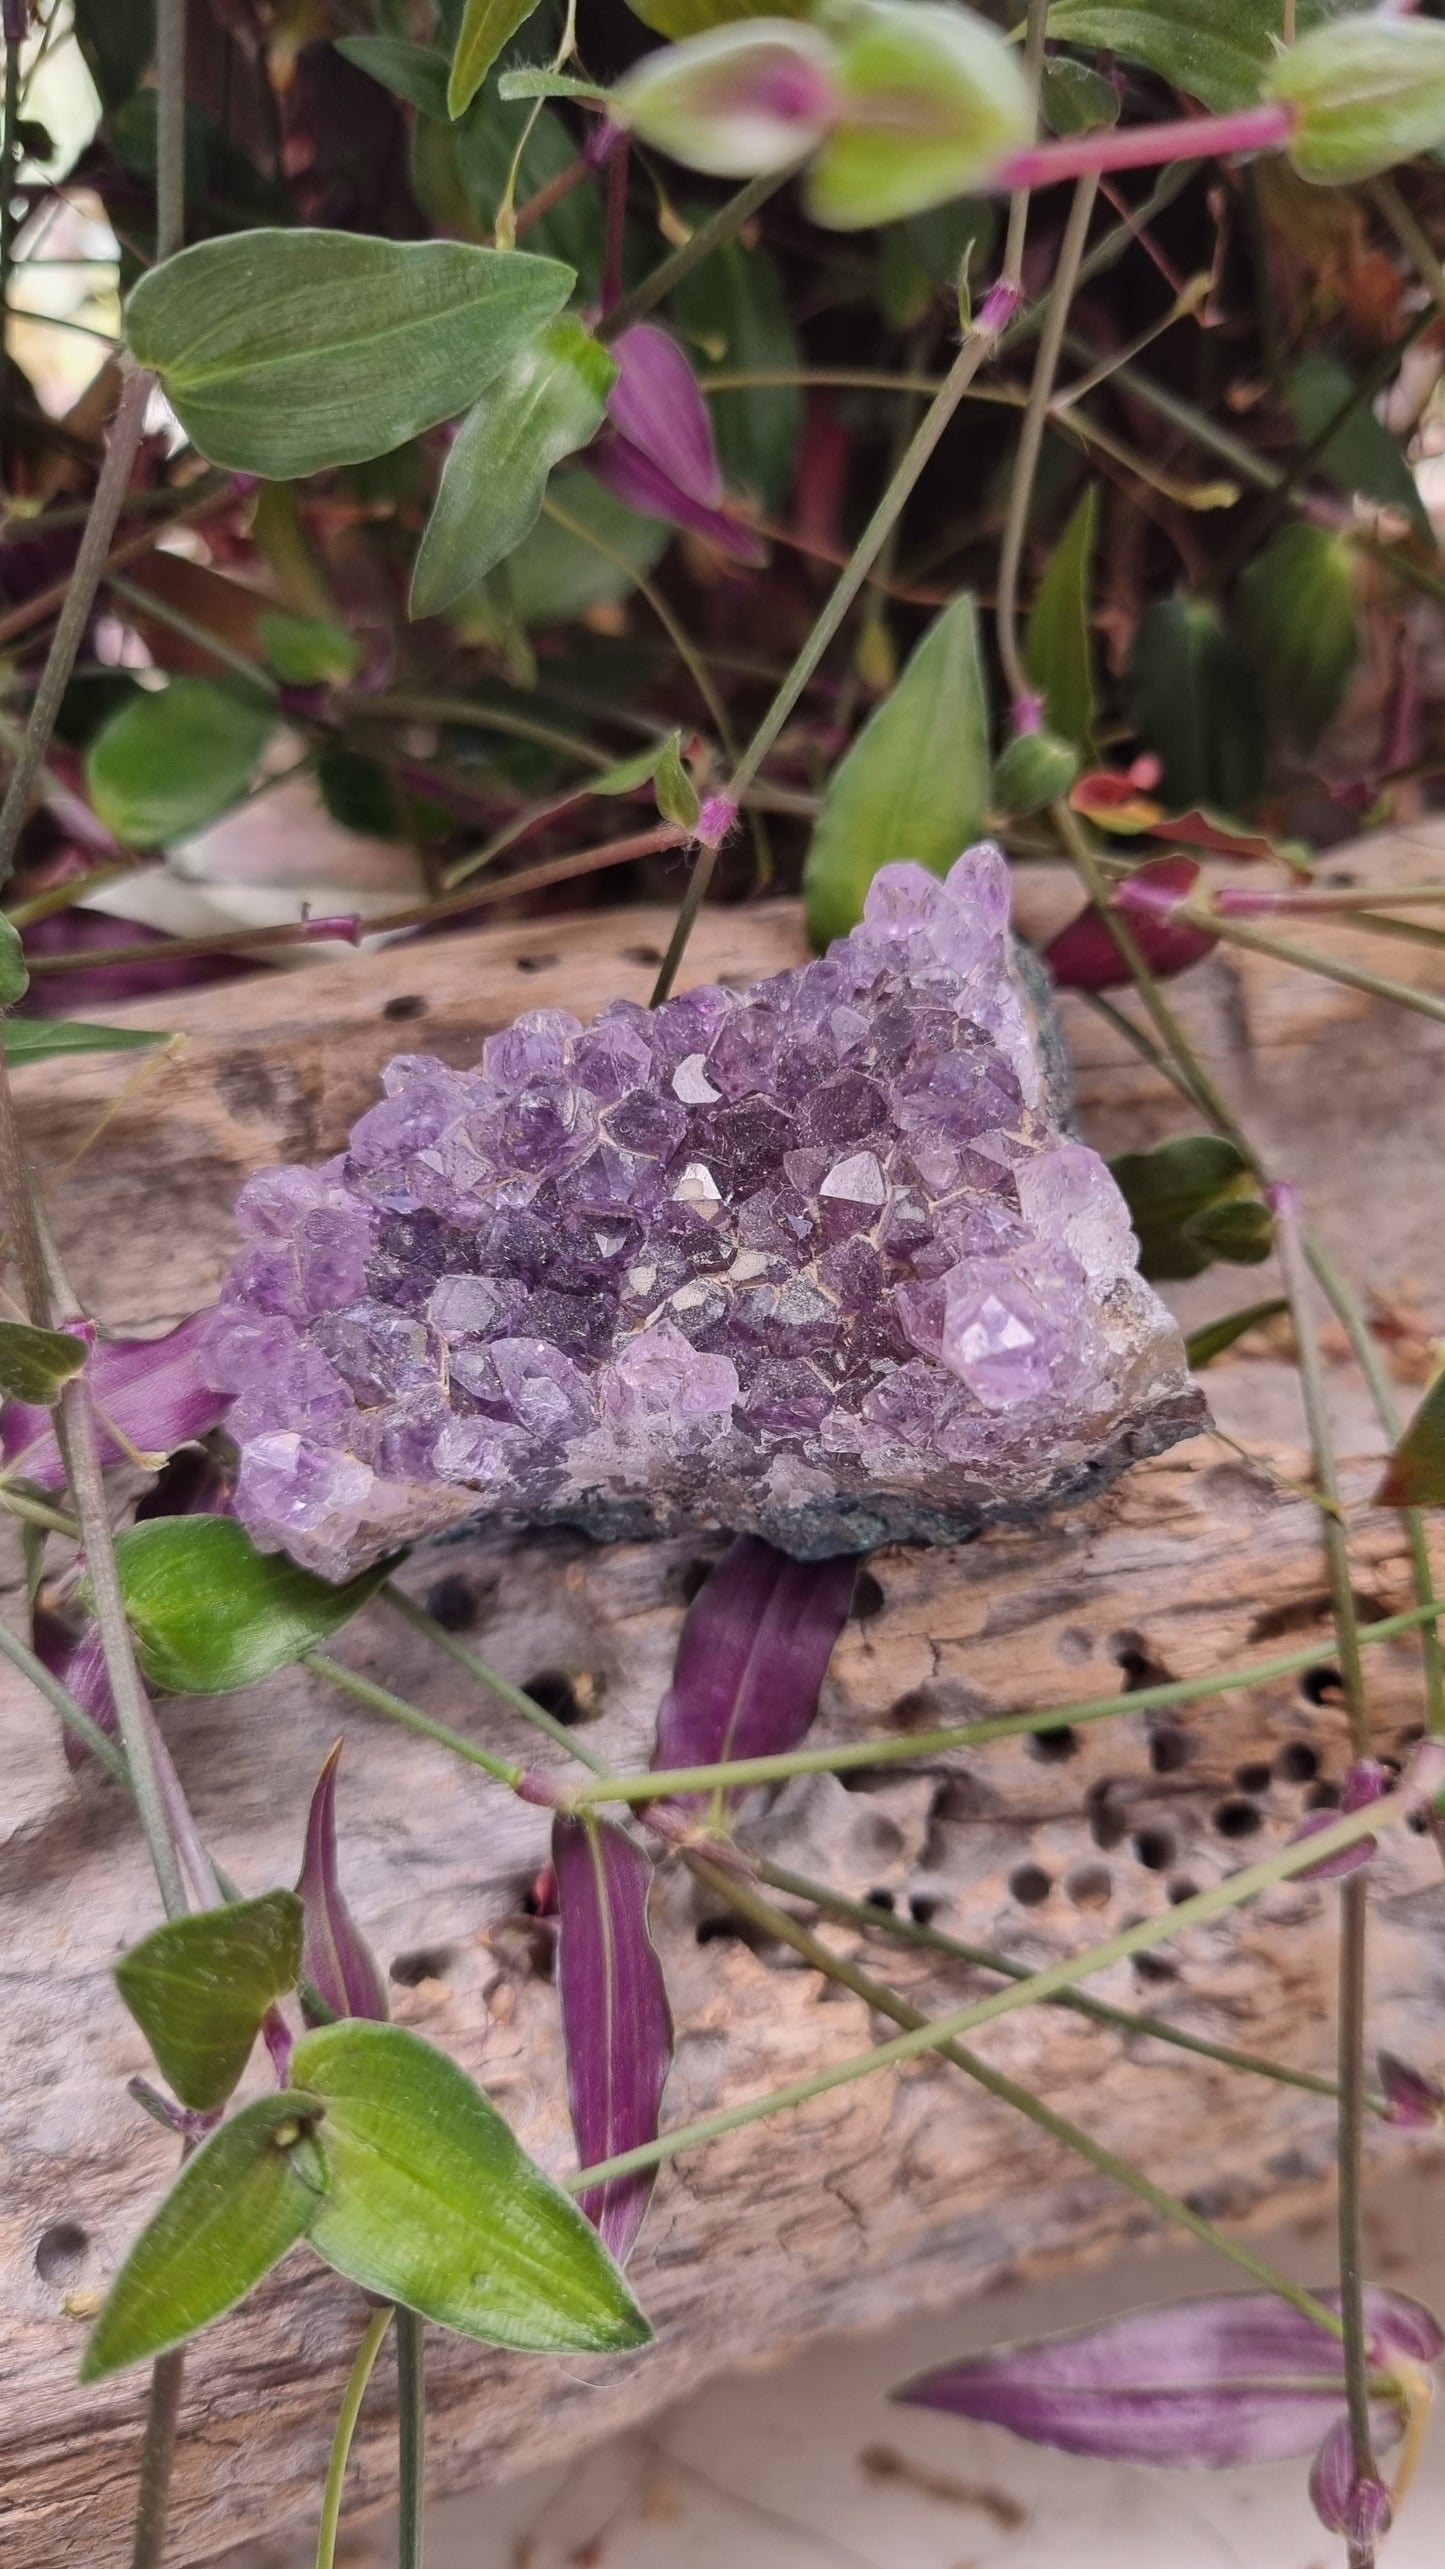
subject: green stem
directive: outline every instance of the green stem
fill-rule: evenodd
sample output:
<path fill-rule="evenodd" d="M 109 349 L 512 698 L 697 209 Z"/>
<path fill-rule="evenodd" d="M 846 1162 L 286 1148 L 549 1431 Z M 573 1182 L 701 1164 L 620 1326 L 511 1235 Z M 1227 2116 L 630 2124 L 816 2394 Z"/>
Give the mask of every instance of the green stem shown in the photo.
<path fill-rule="evenodd" d="M 862 1929 L 1017 1981 L 1031 1977 L 1031 1967 L 988 1948 L 975 1946 L 868 1902 L 858 1902 L 774 1863 L 750 1859 L 759 1880 Z M 1157 2018 L 1069 1990 L 1052 2003 L 1134 2038 L 1152 2038 L 1218 2064 L 1330 2099 L 1339 2095 L 1333 2080 L 1198 2037 Z M 1384 2113 L 1386 2102 L 1382 2095 L 1366 2099 L 1373 2111 Z"/>
<path fill-rule="evenodd" d="M 640 284 L 618 302 L 597 326 L 597 336 L 609 341 L 654 308 L 715 249 L 735 237 L 756 212 L 787 182 L 794 172 L 788 170 L 756 176 L 708 217 L 691 236 L 665 259 Z"/>
<path fill-rule="evenodd" d="M 730 779 L 725 799 L 737 806 L 778 737 L 857 596 L 974 374 L 996 345 L 997 332 L 975 327 L 966 340 L 917 430 L 813 628 Z M 716 864 L 717 847 L 700 849 L 652 995 L 652 1005 L 659 1005 L 670 993 Z"/>
<path fill-rule="evenodd" d="M 1040 338 L 1034 370 L 1015 453 L 997 574 L 996 625 L 999 650 L 1010 695 L 1017 701 L 1031 693 L 1018 642 L 1017 621 L 1018 585 L 1029 510 L 1070 304 L 1075 291 L 1098 190 L 1097 176 L 1081 178 L 1075 189 L 1056 264 L 1049 314 Z"/>
<path fill-rule="evenodd" d="M 230 672 L 244 685 L 274 703 L 280 696 L 280 682 L 202 623 L 171 604 L 165 597 L 148 591 L 115 571 L 106 572 L 104 586 L 134 610 L 168 628 Z"/>
<path fill-rule="evenodd" d="M 125 378 L 90 511 L 26 729 L 24 745 L 16 761 L 0 812 L 0 884 L 11 874 L 32 791 L 44 761 L 71 672 L 88 624 L 141 440 L 146 409 L 156 379 L 147 371 L 134 371 Z"/>
<path fill-rule="evenodd" d="M 1077 283 L 1081 288 L 1112 268 L 1160 212 L 1164 211 L 1193 179 L 1201 165 L 1197 162 L 1179 162 L 1164 168 L 1144 203 L 1120 219 L 1098 240 L 1083 262 Z M 1045 322 L 1053 300 L 1051 289 L 1011 321 L 1000 341 L 1000 355 L 1008 356 L 1015 347 L 1035 337 Z"/>
<path fill-rule="evenodd" d="M 1339 1978 L 1338 2066 L 1340 2097 L 1338 2112 L 1338 2242 L 1340 2302 L 1349 2424 L 1354 2473 L 1361 2480 L 1375 2476 L 1370 2413 L 1370 2369 L 1364 2307 L 1362 2205 L 1363 2079 L 1367 1903 L 1365 1880 L 1357 1876 L 1341 1884 Z M 1351 2569 L 1373 2569 L 1373 2545 L 1350 2546 Z"/>
<path fill-rule="evenodd" d="M 183 245 L 185 233 L 186 72 L 186 0 L 156 0 L 156 95 L 157 101 L 156 264 L 174 255 Z"/>
<path fill-rule="evenodd" d="M 931 2048 L 1079 2157 L 1232 2263 L 1338 2338 L 1342 2324 L 1335 2314 L 1241 2243 L 1232 2240 L 1207 2219 L 1020 2086 L 952 2039 L 940 2039 Z M 928 2023 L 919 2010 L 836 1954 L 789 1915 L 757 1897 L 738 1877 L 694 1852 L 685 1858 L 695 1875 L 763 1931 L 786 1943 L 824 1977 L 851 1990 L 874 2010 L 910 2030 L 924 2030 Z"/>
<path fill-rule="evenodd" d="M 1303 1236 L 1304 1253 L 1320 1285 L 1347 1334 L 1391 1447 L 1400 1435 L 1402 1421 L 1380 1352 L 1356 1297 L 1323 1242 L 1308 1231 Z M 1432 1735 L 1445 1734 L 1445 1658 L 1433 1623 L 1421 1625 L 1421 1647 L 1427 1706 L 1427 1728 Z M 1423 1512 L 1413 1507 L 1401 1511 L 1412 1563 L 1413 1582 L 1418 1598 L 1423 1602 L 1433 1593 L 1433 1572 Z"/>
<path fill-rule="evenodd" d="M 399 1696 L 320 1654 L 307 1652 L 300 1663 L 312 1673 L 353 1696 L 359 1702 L 440 1745 L 515 1790 L 522 1780 L 524 1770 L 495 1756 Z"/>
<path fill-rule="evenodd" d="M 55 1414 L 56 1429 L 87 1567 L 96 1622 L 134 1797 L 168 1918 L 185 1914 L 188 1904 L 179 1860 L 168 1823 L 155 1754 L 153 1714 L 139 1675 L 122 1599 L 96 1442 L 93 1402 L 84 1370 L 64 1385 Z M 44 1222 L 25 1160 L 3 1048 L 0 1038 L 0 1180 L 31 1321 L 41 1326 L 52 1326 L 56 1316 Z"/>
<path fill-rule="evenodd" d="M 1312 1293 L 1292 1190 L 1278 1189 L 1275 1204 L 1275 1247 L 1293 1322 L 1302 1397 L 1310 1439 L 1315 1484 L 1322 1502 L 1322 1529 L 1353 1759 L 1360 1760 L 1370 1755 L 1370 1735 L 1358 1622 L 1354 1601 L 1348 1537 L 1340 1511 L 1340 1491 L 1322 1364 L 1312 1306 Z"/>
<path fill-rule="evenodd" d="M 727 713 L 702 656 L 662 594 L 628 557 L 549 496 L 542 501 L 543 514 L 587 548 L 625 574 L 663 628 L 693 682 L 727 756 L 731 759 L 734 753 Z"/>
<path fill-rule="evenodd" d="M 1196 912 L 1186 906 L 1180 915 L 1210 929 L 1224 941 L 1394 1004 L 1406 1007 L 1437 1022 L 1445 1022 L 1445 999 L 1388 976 L 1379 975 L 1319 951 L 1274 936 L 1217 913 L 1213 908 Z"/>
<path fill-rule="evenodd" d="M 424 2321 L 415 2313 L 398 2305 L 396 2312 L 396 2330 L 399 2418 L 399 2475 L 398 2569 L 422 2569 L 425 2492 L 425 2456 L 426 2422 L 424 2358 Z"/>
<path fill-rule="evenodd" d="M 917 1760 L 1013 1737 L 1190 1704 L 1296 1675 L 1329 1663 L 1329 1653 L 1317 1643 L 1245 1668 L 1178 1680 L 1082 1702 L 1018 1713 L 902 1737 L 888 1736 L 699 1766 L 612 1777 L 578 1785 L 566 1799 L 578 1808 L 610 1801 L 637 1803 L 676 1795 L 782 1782 L 799 1775 L 848 1771 Z M 1393 1639 L 1445 1614 L 1445 1599 L 1370 1623 L 1358 1635 L 1362 1647 Z"/>
<path fill-rule="evenodd" d="M 384 1603 L 525 1720 L 599 1775 L 607 1772 L 605 1760 L 578 1739 L 569 1727 L 460 1640 L 391 1581 L 386 1582 L 379 1593 Z"/>
<path fill-rule="evenodd" d="M 1405 1817 L 1415 1798 L 1396 1792 L 1214 1885 L 1157 1918 L 1138 1922 L 1105 1942 L 968 2007 L 755 2098 L 670 2129 L 655 2140 L 581 2170 L 564 2181 L 570 2192 L 582 2191 L 613 2178 L 663 2164 L 679 2154 L 923 2054 L 996 2018 L 1056 1996 L 1059 1991 L 1139 1952 L 1152 1949 L 1218 1916 Z"/>
<path fill-rule="evenodd" d="M 352 716 L 364 726 L 378 719 L 493 732 L 555 751 L 601 773 L 616 763 L 615 755 L 597 748 L 593 743 L 506 708 L 462 698 L 409 693 L 363 696 L 338 693 L 334 700 L 334 709 L 343 721 Z"/>
<path fill-rule="evenodd" d="M 1166 1000 L 1131 931 L 1111 902 L 1109 887 L 1099 867 L 1090 835 L 1065 800 L 1051 805 L 1051 816 L 1085 887 L 1133 979 L 1140 998 L 1192 1098 L 1218 1130 L 1232 1140 L 1253 1167 L 1258 1168 L 1256 1156 L 1226 1100 L 1196 1056 L 1170 1003 Z"/>
<path fill-rule="evenodd" d="M 1038 129 L 1037 109 L 1047 27 L 1049 0 L 1029 0 L 1022 57 L 1025 80 L 1035 104 L 1035 133 Z M 1010 202 L 1002 273 L 1006 280 L 1016 286 L 1021 282 L 1030 204 L 1030 191 L 1025 188 L 1013 192 Z"/>
<path fill-rule="evenodd" d="M 375 2311 L 362 2338 L 342 2400 L 330 2454 L 324 2488 L 316 2555 L 316 2569 L 333 2569 L 345 2477 L 358 2416 L 373 2369 L 393 2313 L 390 2305 Z"/>
<path fill-rule="evenodd" d="M 164 2557 L 169 2494 L 183 2380 L 185 2349 L 179 2346 L 157 2358 L 151 2373 L 133 2538 L 132 2569 L 159 2569 Z"/>

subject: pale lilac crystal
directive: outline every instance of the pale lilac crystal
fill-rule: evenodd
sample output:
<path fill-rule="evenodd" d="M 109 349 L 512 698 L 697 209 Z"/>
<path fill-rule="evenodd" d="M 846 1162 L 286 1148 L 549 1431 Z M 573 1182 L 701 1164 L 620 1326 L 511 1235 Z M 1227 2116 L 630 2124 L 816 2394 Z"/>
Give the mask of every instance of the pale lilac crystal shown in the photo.
<path fill-rule="evenodd" d="M 470 1514 L 577 1522 L 602 1535 L 725 1525 L 813 1557 L 896 1539 L 947 1539 L 1081 1491 L 1201 1423 L 1174 1323 L 1139 1276 L 1126 1209 L 1103 1163 L 1069 1133 L 1049 1084 L 1047 1033 L 1008 936 L 1008 869 L 994 848 L 969 850 L 945 883 L 909 864 L 878 874 L 861 925 L 820 959 L 748 990 L 694 988 L 654 1011 L 616 1001 L 587 1029 L 561 1010 L 534 1010 L 486 1041 L 475 1069 L 398 1056 L 342 1159 L 253 1178 L 238 1207 L 243 1244 L 209 1328 L 207 1363 L 242 1451 L 236 1508 L 258 1538 L 334 1576 Z"/>

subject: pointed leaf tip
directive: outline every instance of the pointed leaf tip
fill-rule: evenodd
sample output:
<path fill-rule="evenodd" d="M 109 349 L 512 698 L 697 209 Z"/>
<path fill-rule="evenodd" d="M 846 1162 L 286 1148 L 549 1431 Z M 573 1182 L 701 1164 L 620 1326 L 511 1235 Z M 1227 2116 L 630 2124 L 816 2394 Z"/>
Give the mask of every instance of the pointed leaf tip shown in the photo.
<path fill-rule="evenodd" d="M 791 1750 L 803 1740 L 814 1718 L 823 1678 L 851 1604 L 857 1561 L 852 1555 L 813 1562 L 797 1561 L 756 1536 L 738 1538 L 694 1601 L 683 1629 L 671 1687 L 661 1709 L 653 1764 L 660 1768 L 700 1765 Z"/>
<path fill-rule="evenodd" d="M 673 2030 L 661 1966 L 648 1929 L 647 1905 L 653 1870 L 645 1853 L 617 1828 L 558 1814 L 551 1847 L 561 1921 L 556 1973 L 561 2006 L 572 2120 L 582 2169 L 657 2138 L 662 2095 L 672 2060 Z M 578 2203 L 618 2262 L 625 2262 L 647 2208 L 657 2172 L 649 2168 L 578 2194 Z"/>
<path fill-rule="evenodd" d="M 309 1808 L 303 1865 L 296 1889 L 305 1907 L 301 1974 L 335 2018 L 385 2020 L 390 2016 L 386 1986 L 371 1950 L 357 1928 L 340 1887 L 335 1809 L 336 1780 L 343 1742 L 338 1740 L 325 1760 Z M 303 2013 L 312 2021 L 303 1997 Z"/>
<path fill-rule="evenodd" d="M 322 2110 L 318 2098 L 302 2092 L 284 2091 L 255 2100 L 227 2120 L 193 2156 L 124 2261 L 85 2350 L 79 2378 L 87 2384 L 183 2342 L 242 2299 L 306 2232 L 316 2208 L 321 2174 L 309 2136 Z"/>
<path fill-rule="evenodd" d="M 1314 2452 L 1345 2410 L 1344 2357 L 1337 2337 L 1274 2294 L 1212 2297 L 1138 2312 L 1048 2340 L 998 2350 L 915 2378 L 894 2395 L 908 2403 L 1006 2427 L 1026 2440 L 1093 2458 L 1175 2467 L 1220 2468 L 1300 2457 Z M 1370 2360 L 1382 2369 L 1400 2357 L 1430 2361 L 1442 2335 L 1429 2311 L 1406 2296 L 1371 2286 L 1364 2296 Z M 1381 2400 L 1374 2421 L 1379 2442 L 1399 2434 L 1397 2405 Z M 1336 2295 L 1319 2296 L 1331 2308 Z"/>
<path fill-rule="evenodd" d="M 318 2135 L 329 2186 L 308 2228 L 311 2243 L 325 2260 L 356 2283 L 482 2342 L 532 2351 L 622 2351 L 646 2344 L 652 2332 L 605 2247 L 574 2202 L 526 2156 L 502 2116 L 455 2062 L 395 2024 L 339 2023 L 303 2036 L 293 2055 L 293 2077 L 323 2100 L 326 2117 Z"/>

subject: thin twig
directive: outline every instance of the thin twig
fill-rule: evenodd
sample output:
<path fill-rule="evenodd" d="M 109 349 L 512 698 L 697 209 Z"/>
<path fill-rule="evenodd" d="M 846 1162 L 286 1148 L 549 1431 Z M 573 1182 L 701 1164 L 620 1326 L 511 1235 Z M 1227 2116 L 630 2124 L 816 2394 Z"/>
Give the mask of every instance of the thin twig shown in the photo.
<path fill-rule="evenodd" d="M 627 295 L 623 296 L 598 325 L 598 334 L 604 341 L 615 337 L 662 302 L 688 274 L 718 247 L 735 237 L 752 217 L 793 175 L 792 169 L 756 176 L 707 218 L 694 233 Z"/>
<path fill-rule="evenodd" d="M 175 2451 L 186 2349 L 178 2346 L 157 2358 L 151 2372 L 133 2538 L 132 2569 L 159 2569 L 164 2555 L 170 2486 Z"/>

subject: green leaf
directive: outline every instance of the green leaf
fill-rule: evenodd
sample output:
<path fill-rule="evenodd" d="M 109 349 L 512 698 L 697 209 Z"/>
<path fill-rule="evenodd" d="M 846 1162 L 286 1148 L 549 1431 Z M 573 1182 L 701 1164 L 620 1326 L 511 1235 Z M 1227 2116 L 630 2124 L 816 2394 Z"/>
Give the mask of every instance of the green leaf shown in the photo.
<path fill-rule="evenodd" d="M 751 17 L 781 18 L 794 17 L 804 18 L 813 15 L 813 0 L 627 0 L 634 15 L 655 32 L 676 41 L 718 26 Z"/>
<path fill-rule="evenodd" d="M 1429 1387 L 1393 1451 L 1375 1503 L 1396 1507 L 1445 1505 L 1445 1374 L 1439 1375 Z"/>
<path fill-rule="evenodd" d="M 283 1555 L 258 1553 L 242 1525 L 229 1517 L 153 1518 L 120 1531 L 115 1545 L 124 1601 L 145 1675 L 157 1687 L 181 1694 L 219 1694 L 252 1683 L 319 1646 L 355 1614 L 389 1573 L 390 1562 L 376 1564 L 344 1585 L 333 1585 L 298 1567 Z"/>
<path fill-rule="evenodd" d="M 1188 1336 L 1185 1343 L 1187 1360 L 1192 1371 L 1202 1370 L 1252 1330 L 1287 1311 L 1289 1307 L 1286 1298 L 1276 1297 L 1240 1309 L 1200 1328 Z"/>
<path fill-rule="evenodd" d="M 1043 696 L 1051 730 L 1085 749 L 1092 744 L 1097 701 L 1092 630 L 1089 617 L 1090 582 L 1098 513 L 1098 488 L 1089 484 L 1045 570 L 1027 626 L 1023 653 L 1030 678 Z"/>
<path fill-rule="evenodd" d="M 632 791 L 655 778 L 663 758 L 669 750 L 680 760 L 681 732 L 676 730 L 666 741 L 648 746 L 630 759 L 620 762 L 589 781 L 586 790 L 590 793 L 611 797 Z"/>
<path fill-rule="evenodd" d="M 1046 21 L 1049 36 L 1061 42 L 1114 51 L 1145 66 L 1218 113 L 1256 103 L 1283 36 L 1285 0 L 1054 0 Z M 1299 0 L 1298 25 L 1300 33 L 1369 0 L 1316 0 Z"/>
<path fill-rule="evenodd" d="M 316 2252 L 352 2280 L 471 2338 L 519 2349 L 613 2351 L 642 2345 L 651 2333 L 616 2267 L 576 2205 L 526 2157 L 503 2118 L 461 2069 L 415 2035 L 395 2025 L 349 2021 L 304 2036 L 293 2055 L 293 2075 L 326 2104 L 322 2146 L 330 2186 L 309 2229 Z"/>
<path fill-rule="evenodd" d="M 153 0 L 73 0 L 73 23 L 79 46 L 105 111 L 113 111 L 134 93 L 152 60 L 155 43 L 155 12 Z"/>
<path fill-rule="evenodd" d="M 1329 530 L 1301 520 L 1287 525 L 1245 571 L 1239 588 L 1238 623 L 1241 637 L 1258 674 L 1273 725 L 1304 752 L 1310 750 L 1339 709 L 1361 650 L 1352 549 Z"/>
<path fill-rule="evenodd" d="M 579 531 L 544 516 L 497 575 L 507 584 L 512 618 L 524 629 L 575 622 L 597 607 L 621 604 L 656 565 L 671 540 L 672 530 L 659 520 L 643 517 L 607 492 L 586 471 L 572 471 L 553 486 L 553 496 Z M 482 586 L 458 602 L 450 621 L 469 640 L 499 644 L 505 623 L 495 598 Z M 586 541 L 586 534 L 595 534 L 607 552 Z"/>
<path fill-rule="evenodd" d="M 64 1383 L 75 1376 L 86 1363 L 89 1350 L 84 1340 L 74 1335 L 0 1319 L 0 1394 L 30 1405 L 50 1406 L 57 1400 Z"/>
<path fill-rule="evenodd" d="M 186 432 L 214 463 L 288 480 L 383 453 L 472 403 L 534 331 L 560 311 L 576 281 L 570 268 L 526 253 L 483 249 L 452 241 L 402 242 L 319 229 L 254 231 L 201 242 L 150 271 L 133 290 L 126 308 L 127 341 L 137 362 L 154 367 Z"/>
<path fill-rule="evenodd" d="M 296 1986 L 301 1966 L 305 1905 L 294 1891 L 278 1890 L 232 1905 L 170 1920 L 129 1950 L 114 1970 L 120 1994 L 147 2039 L 161 2072 L 182 2104 L 202 2112 L 221 2106 L 239 2083 L 268 2007 Z"/>
<path fill-rule="evenodd" d="M 607 396 L 617 376 L 617 364 L 578 322 L 562 318 L 521 348 L 473 409 L 453 444 L 416 559 L 409 610 L 416 617 L 439 613 L 506 559 L 536 524 L 550 472 L 563 457 L 589 442 L 604 419 Z"/>
<path fill-rule="evenodd" d="M 706 348 L 711 363 L 738 372 L 795 372 L 802 362 L 778 266 L 765 246 L 750 248 L 731 240 L 701 263 L 675 292 L 671 307 L 685 335 Z M 784 383 L 708 394 L 720 464 L 728 488 L 756 495 L 769 512 L 781 508 L 788 498 L 795 452 L 803 421 L 803 392 L 799 386 Z"/>
<path fill-rule="evenodd" d="M 689 829 L 695 826 L 700 816 L 701 805 L 696 789 L 682 762 L 678 735 L 673 735 L 664 745 L 657 763 L 654 782 L 657 804 L 661 817 L 674 825 Z"/>
<path fill-rule="evenodd" d="M 335 39 L 335 50 L 394 94 L 438 122 L 447 119 L 449 67 L 446 55 L 433 47 L 418 44 L 390 35 L 359 35 Z"/>
<path fill-rule="evenodd" d="M 1398 442 L 1375 414 L 1368 401 L 1356 400 L 1347 420 L 1328 440 L 1317 460 L 1316 470 L 1350 495 L 1358 494 L 1403 513 L 1433 551 L 1435 538 L 1410 466 Z M 1301 445 L 1313 445 L 1350 401 L 1356 387 L 1347 368 L 1324 350 L 1308 355 L 1292 372 L 1289 394 Z"/>
<path fill-rule="evenodd" d="M 287 685 L 345 684 L 354 676 L 362 658 L 361 645 L 345 626 L 330 617 L 271 613 L 260 615 L 257 629 L 263 652 L 276 675 Z"/>
<path fill-rule="evenodd" d="M 989 712 L 973 599 L 965 594 L 944 610 L 916 646 L 893 693 L 872 715 L 829 781 L 803 876 L 809 934 L 820 947 L 857 924 L 872 877 L 885 863 L 911 859 L 942 876 L 980 831 L 989 795 Z"/>
<path fill-rule="evenodd" d="M 1198 806 L 1236 816 L 1249 810 L 1261 789 L 1264 761 L 1264 732 L 1256 676 L 1210 606 L 1191 597 L 1157 601 L 1139 620 L 1131 664 L 1133 718 L 1141 738 L 1163 761 L 1162 795 L 1175 810 Z"/>
<path fill-rule="evenodd" d="M 307 2135 L 322 2111 L 317 2099 L 294 2089 L 259 2098 L 222 2125 L 189 2162 L 126 2258 L 85 2349 L 80 2378 L 87 2383 L 178 2345 L 241 2300 L 305 2234 L 314 2215 L 323 2174 Z"/>
<path fill-rule="evenodd" d="M 447 108 L 453 120 L 462 116 L 506 45 L 536 9 L 539 0 L 466 0 L 453 56 L 447 92 Z"/>
<path fill-rule="evenodd" d="M 1140 1269 L 1152 1281 L 1182 1279 L 1203 1271 L 1218 1259 L 1250 1264 L 1268 1254 L 1272 1239 L 1271 1217 L 1255 1191 L 1255 1179 L 1244 1156 L 1231 1141 L 1199 1133 L 1168 1141 L 1147 1152 L 1124 1155 L 1109 1164 L 1124 1197 L 1140 1247 Z"/>
<path fill-rule="evenodd" d="M 84 774 L 97 816 L 127 845 L 166 846 L 195 833 L 233 807 L 245 793 L 276 723 L 271 709 L 257 698 L 232 692 L 199 677 L 180 676 L 158 691 L 138 693 L 105 723 L 86 751 Z"/>
<path fill-rule="evenodd" d="M 4 1027 L 4 1053 L 11 1068 L 82 1053 L 137 1050 L 173 1040 L 164 1030 L 107 1027 L 68 1020 L 46 1021 L 11 1019 Z"/>
<path fill-rule="evenodd" d="M 29 985 L 29 973 L 20 936 L 8 917 L 0 912 L 0 1007 L 10 1007 L 23 996 Z"/>
<path fill-rule="evenodd" d="M 328 813 L 342 826 L 362 835 L 385 839 L 401 839 L 407 832 L 396 787 L 386 766 L 360 752 L 339 748 L 325 752 L 317 763 L 317 783 Z"/>
<path fill-rule="evenodd" d="M 1116 124 L 1122 103 L 1117 89 L 1103 74 L 1067 55 L 1047 56 L 1041 66 L 1040 104 L 1043 118 L 1051 133 L 1061 137 L 1080 134 Z"/>

